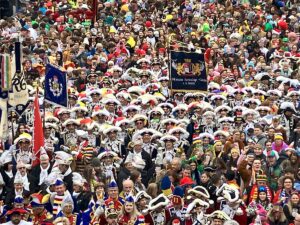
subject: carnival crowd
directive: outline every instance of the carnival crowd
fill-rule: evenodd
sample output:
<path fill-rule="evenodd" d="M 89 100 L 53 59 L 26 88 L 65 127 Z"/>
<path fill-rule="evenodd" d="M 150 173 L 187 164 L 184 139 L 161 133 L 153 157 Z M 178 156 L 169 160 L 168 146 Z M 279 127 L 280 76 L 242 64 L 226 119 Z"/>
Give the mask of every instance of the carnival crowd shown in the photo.
<path fill-rule="evenodd" d="M 300 145 L 300 81 L 300 2 L 296 0 L 99 0 L 92 2 L 85 0 L 20 0 L 14 16 L 0 20 L 0 53 L 13 54 L 15 41 L 20 41 L 22 45 L 22 66 L 28 90 L 30 104 L 21 116 L 13 112 L 8 114 L 9 132 L 7 138 L 1 140 L 0 175 L 0 224 L 19 225 L 94 225 L 98 224 L 123 225 L 205 225 L 247 224 L 260 225 L 300 225 L 300 171 L 299 167 Z M 180 91 L 172 89 L 170 73 L 171 60 L 169 56 L 170 51 L 180 51 L 204 54 L 208 84 L 207 91 Z M 68 107 L 60 107 L 44 100 L 45 69 L 48 63 L 67 73 Z M 34 125 L 33 103 L 38 94 L 44 133 L 44 146 L 39 153 L 39 165 L 33 165 L 36 156 L 32 149 Z M 55 82 L 53 88 L 61 88 Z"/>

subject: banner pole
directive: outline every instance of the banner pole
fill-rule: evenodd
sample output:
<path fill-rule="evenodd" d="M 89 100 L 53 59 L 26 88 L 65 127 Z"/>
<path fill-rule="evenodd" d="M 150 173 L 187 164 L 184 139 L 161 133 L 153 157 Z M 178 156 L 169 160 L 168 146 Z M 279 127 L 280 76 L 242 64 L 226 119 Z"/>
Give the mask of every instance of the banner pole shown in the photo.
<path fill-rule="evenodd" d="M 172 83 L 171 68 L 171 60 L 170 53 L 171 55 L 170 46 L 170 41 L 172 40 L 167 40 L 167 50 L 168 66 L 169 77 L 170 81 L 169 79 L 170 85 L 170 95 L 173 99 L 173 87 Z"/>
<path fill-rule="evenodd" d="M 43 129 L 45 129 L 45 122 L 46 108 L 45 100 L 45 96 L 44 94 L 43 103 Z M 43 87 L 44 87 L 44 91 L 45 89 L 45 83 Z"/>
<path fill-rule="evenodd" d="M 171 54 L 169 50 L 168 55 L 168 60 L 169 64 L 168 67 L 169 72 L 170 82 L 171 96 L 173 96 L 173 89 L 171 71 L 171 59 L 170 54 Z"/>
<path fill-rule="evenodd" d="M 14 140 L 15 139 L 14 130 L 14 126 L 13 115 L 13 111 L 12 110 L 10 111 L 12 126 L 12 144 Z"/>

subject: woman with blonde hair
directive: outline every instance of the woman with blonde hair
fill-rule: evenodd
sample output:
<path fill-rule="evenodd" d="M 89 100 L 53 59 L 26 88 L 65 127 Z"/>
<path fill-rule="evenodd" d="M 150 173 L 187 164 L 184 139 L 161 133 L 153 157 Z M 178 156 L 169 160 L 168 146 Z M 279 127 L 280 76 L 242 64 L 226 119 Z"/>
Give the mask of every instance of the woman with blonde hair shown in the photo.
<path fill-rule="evenodd" d="M 299 194 L 297 192 L 293 192 L 288 202 L 283 206 L 283 210 L 285 215 L 290 223 L 292 223 L 294 220 L 297 214 L 300 214 L 300 201 Z"/>
<path fill-rule="evenodd" d="M 285 215 L 284 216 L 283 208 L 279 205 L 275 205 L 268 213 L 267 217 L 270 225 L 288 225 L 288 221 Z"/>
<path fill-rule="evenodd" d="M 124 205 L 123 204 L 119 220 L 119 225 L 124 225 L 135 224 L 138 219 L 138 218 L 140 215 L 135 204 L 135 202 L 132 196 L 127 196 L 129 197 L 126 197 Z"/>
<path fill-rule="evenodd" d="M 150 195 L 152 198 L 153 199 L 157 197 L 158 195 L 158 187 L 156 183 L 150 183 L 148 186 L 147 191 L 146 189 L 146 193 Z"/>

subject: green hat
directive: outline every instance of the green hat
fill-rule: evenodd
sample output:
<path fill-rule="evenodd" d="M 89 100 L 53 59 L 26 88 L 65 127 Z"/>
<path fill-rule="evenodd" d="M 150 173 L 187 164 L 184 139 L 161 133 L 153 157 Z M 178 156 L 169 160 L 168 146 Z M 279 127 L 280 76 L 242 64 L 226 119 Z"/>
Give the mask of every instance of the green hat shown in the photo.
<path fill-rule="evenodd" d="M 286 37 L 285 37 L 281 40 L 284 42 L 289 42 L 289 39 Z"/>
<path fill-rule="evenodd" d="M 68 22 L 69 24 L 73 24 L 74 21 L 73 18 L 68 18 Z"/>
<path fill-rule="evenodd" d="M 39 24 L 34 20 L 30 22 L 32 23 L 30 24 L 34 25 L 35 24 Z"/>
<path fill-rule="evenodd" d="M 47 23 L 45 27 L 47 31 L 48 30 L 49 32 L 50 28 L 50 24 Z"/>
<path fill-rule="evenodd" d="M 86 27 L 91 26 L 91 21 L 84 21 L 83 23 L 82 21 L 82 25 L 84 25 Z"/>
<path fill-rule="evenodd" d="M 251 35 L 247 35 L 246 38 L 246 40 L 250 41 L 249 40 L 251 41 L 252 40 L 252 36 Z"/>
<path fill-rule="evenodd" d="M 65 30 L 68 31 L 72 31 L 72 28 L 70 27 L 66 27 Z"/>
<path fill-rule="evenodd" d="M 265 26 L 265 32 L 272 31 L 273 27 L 270 23 L 266 23 Z"/>
<path fill-rule="evenodd" d="M 109 25 L 113 25 L 113 23 L 114 17 L 112 16 L 107 16 L 104 22 L 105 24 Z"/>

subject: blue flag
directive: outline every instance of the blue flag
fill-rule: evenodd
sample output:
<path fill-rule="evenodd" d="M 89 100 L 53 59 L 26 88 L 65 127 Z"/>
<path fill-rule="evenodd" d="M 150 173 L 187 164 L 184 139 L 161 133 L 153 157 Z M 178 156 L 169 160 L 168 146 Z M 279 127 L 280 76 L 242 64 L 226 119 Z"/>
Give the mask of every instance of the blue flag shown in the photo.
<path fill-rule="evenodd" d="M 203 54 L 188 52 L 179 52 L 171 51 L 170 58 L 170 66 L 171 88 L 174 91 L 184 92 L 199 91 L 207 91 L 207 79 L 205 63 Z"/>
<path fill-rule="evenodd" d="M 46 100 L 52 103 L 65 107 L 69 106 L 68 105 L 67 87 L 67 83 L 66 72 L 64 72 L 52 65 L 48 64 L 46 67 L 45 86 L 45 100 Z"/>

